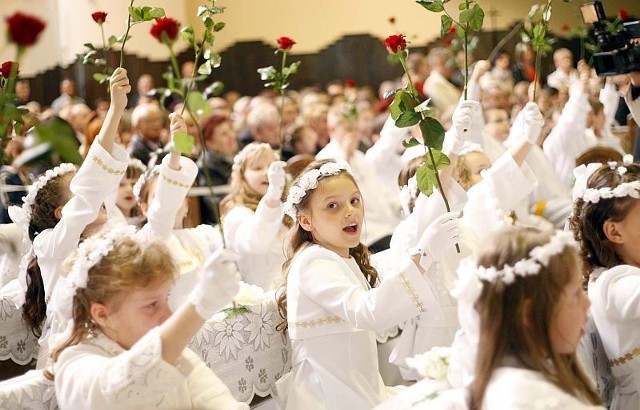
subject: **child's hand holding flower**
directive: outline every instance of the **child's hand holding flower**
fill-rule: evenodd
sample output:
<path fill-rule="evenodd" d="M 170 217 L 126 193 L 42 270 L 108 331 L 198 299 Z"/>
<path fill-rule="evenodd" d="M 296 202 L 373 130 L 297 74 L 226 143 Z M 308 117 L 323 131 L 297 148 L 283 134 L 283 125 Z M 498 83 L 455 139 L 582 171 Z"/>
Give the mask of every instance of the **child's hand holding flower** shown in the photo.
<path fill-rule="evenodd" d="M 175 112 L 169 115 L 170 123 L 170 129 L 172 140 L 175 134 L 181 131 L 187 133 L 187 127 L 183 117 L 179 113 Z"/>
<path fill-rule="evenodd" d="M 117 68 L 112 75 L 110 79 L 111 103 L 112 107 L 119 111 L 124 111 L 127 104 L 127 94 L 132 90 L 128 78 L 126 69 L 122 68 Z"/>
<path fill-rule="evenodd" d="M 267 172 L 267 176 L 269 185 L 265 194 L 265 198 L 272 203 L 280 203 L 283 191 L 285 186 L 286 174 L 285 169 L 286 163 L 282 161 L 275 161 L 271 163 Z"/>
<path fill-rule="evenodd" d="M 204 320 L 207 320 L 213 315 L 226 305 L 231 302 L 233 298 L 240 290 L 240 282 L 241 278 L 235 262 L 239 259 L 239 255 L 231 251 L 225 249 L 221 249 L 209 257 L 205 264 L 204 270 L 199 282 L 194 288 L 187 299 L 193 304 L 196 311 Z"/>

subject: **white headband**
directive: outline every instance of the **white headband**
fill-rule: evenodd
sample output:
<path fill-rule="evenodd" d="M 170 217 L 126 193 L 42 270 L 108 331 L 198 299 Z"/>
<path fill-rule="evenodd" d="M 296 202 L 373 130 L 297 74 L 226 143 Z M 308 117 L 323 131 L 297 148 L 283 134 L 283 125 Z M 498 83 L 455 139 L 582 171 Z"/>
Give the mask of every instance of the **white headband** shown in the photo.
<path fill-rule="evenodd" d="M 542 267 L 548 266 L 550 258 L 554 256 L 562 253 L 567 246 L 578 248 L 578 246 L 570 232 L 560 231 L 556 231 L 548 243 L 533 248 L 529 253 L 528 257 L 520 260 L 513 266 L 507 264 L 500 269 L 493 267 L 486 268 L 481 266 L 478 266 L 472 258 L 468 258 L 460 263 L 459 271 L 465 270 L 465 274 L 460 276 L 469 277 L 468 271 L 474 271 L 476 276 L 480 279 L 492 282 L 500 280 L 507 285 L 512 284 L 515 280 L 516 276 L 524 277 L 538 274 Z"/>
<path fill-rule="evenodd" d="M 324 163 L 319 169 L 312 169 L 307 171 L 299 177 L 297 183 L 291 186 L 286 200 L 283 205 L 285 213 L 295 220 L 297 217 L 297 206 L 305 196 L 308 190 L 315 189 L 318 185 L 318 181 L 324 177 L 337 175 L 343 172 L 350 172 L 350 168 L 347 162 L 342 161 Z"/>
<path fill-rule="evenodd" d="M 73 299 L 78 288 L 86 288 L 88 281 L 88 271 L 97 264 L 113 250 L 117 241 L 124 238 L 135 239 L 136 228 L 131 225 L 123 225 L 112 228 L 105 232 L 97 234 L 84 240 L 79 246 L 71 269 L 65 280 L 58 284 L 61 288 L 57 297 L 57 301 L 54 309 L 60 313 L 64 318 L 72 318 L 73 306 Z"/>
<path fill-rule="evenodd" d="M 158 175 L 160 172 L 160 165 L 157 165 L 152 168 L 142 173 L 136 182 L 133 187 L 133 193 L 135 197 L 137 202 L 140 202 L 140 198 L 141 192 L 144 186 L 154 175 Z"/>
<path fill-rule="evenodd" d="M 277 161 L 279 158 L 279 153 L 271 148 L 270 144 L 254 142 L 247 145 L 234 157 L 232 166 L 234 170 L 239 168 L 249 155 L 257 151 L 262 150 L 268 150 L 274 153 Z"/>
<path fill-rule="evenodd" d="M 128 164 L 129 167 L 132 167 L 139 170 L 143 172 L 143 173 L 147 171 L 147 167 L 146 166 L 143 162 L 136 158 L 130 158 Z"/>
<path fill-rule="evenodd" d="M 28 237 L 28 231 L 32 215 L 32 208 L 37 196 L 38 192 L 53 179 L 69 172 L 75 172 L 77 168 L 74 164 L 68 163 L 63 163 L 56 167 L 48 170 L 42 175 L 29 187 L 28 194 L 22 198 L 23 203 L 21 207 L 15 206 L 10 207 L 9 211 L 12 221 L 23 229 L 26 234 L 27 239 Z"/>
<path fill-rule="evenodd" d="M 602 164 L 591 163 L 587 165 L 582 165 L 575 168 L 573 172 L 576 179 L 573 191 L 573 197 L 574 201 L 580 198 L 587 203 L 598 203 L 601 199 L 605 199 L 627 197 L 640 198 L 640 181 L 634 181 L 622 183 L 614 188 L 609 187 L 597 188 L 587 188 L 587 182 L 590 176 L 596 171 L 602 167 Z M 615 170 L 622 177 L 627 171 L 626 165 L 633 163 L 633 156 L 626 154 L 623 158 L 623 164 L 618 166 L 616 162 L 609 162 L 608 165 L 611 170 Z"/>

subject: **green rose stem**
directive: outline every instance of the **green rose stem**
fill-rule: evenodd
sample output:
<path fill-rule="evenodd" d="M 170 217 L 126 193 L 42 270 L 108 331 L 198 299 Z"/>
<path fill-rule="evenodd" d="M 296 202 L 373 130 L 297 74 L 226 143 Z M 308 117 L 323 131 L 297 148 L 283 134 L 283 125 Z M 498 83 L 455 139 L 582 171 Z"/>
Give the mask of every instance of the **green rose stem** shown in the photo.
<path fill-rule="evenodd" d="M 542 55 L 541 51 L 538 48 L 536 51 L 535 67 L 534 82 L 533 94 L 532 97 L 532 101 L 535 102 L 536 100 L 537 91 L 538 85 L 538 81 L 540 68 Z"/>
<path fill-rule="evenodd" d="M 443 189 L 434 155 L 430 146 L 423 144 L 425 151 L 425 155 L 429 157 L 435 173 L 436 183 L 444 201 L 447 213 L 451 211 L 450 205 Z M 406 59 L 404 49 L 396 53 L 403 68 L 407 76 L 409 92 L 415 101 L 415 102 L 419 104 L 419 100 L 417 91 L 413 82 L 406 63 Z M 455 246 L 458 253 L 460 253 L 460 248 L 457 243 Z M 421 120 L 424 120 L 424 115 L 420 112 Z M 423 141 L 426 141 L 426 136 L 423 134 Z"/>
<path fill-rule="evenodd" d="M 279 92 L 281 96 L 281 103 L 279 109 L 279 152 L 279 156 L 282 160 L 283 149 L 284 143 L 283 120 L 283 116 L 285 101 L 285 91 L 284 84 L 281 84 L 280 87 Z M 281 73 L 283 73 L 286 66 L 286 62 L 287 52 L 286 50 L 282 50 L 282 66 Z"/>
<path fill-rule="evenodd" d="M 99 24 L 101 31 L 103 46 L 103 53 L 105 62 L 103 70 L 103 72 L 106 76 L 108 68 L 107 62 L 108 58 L 107 51 L 107 45 L 104 32 L 104 27 L 103 29 L 104 22 Z"/>
<path fill-rule="evenodd" d="M 486 59 L 491 62 L 495 58 L 497 54 L 502 48 L 513 36 L 517 34 L 524 23 L 524 21 L 520 21 L 506 36 L 501 39 L 493 49 L 489 55 L 490 56 Z"/>
<path fill-rule="evenodd" d="M 127 28 L 124 36 L 120 54 L 120 62 L 119 67 L 122 68 L 124 64 L 124 53 L 125 47 L 130 29 L 131 27 L 131 15 L 130 11 L 128 13 Z M 131 0 L 130 5 L 128 10 L 132 9 L 135 0 Z"/>

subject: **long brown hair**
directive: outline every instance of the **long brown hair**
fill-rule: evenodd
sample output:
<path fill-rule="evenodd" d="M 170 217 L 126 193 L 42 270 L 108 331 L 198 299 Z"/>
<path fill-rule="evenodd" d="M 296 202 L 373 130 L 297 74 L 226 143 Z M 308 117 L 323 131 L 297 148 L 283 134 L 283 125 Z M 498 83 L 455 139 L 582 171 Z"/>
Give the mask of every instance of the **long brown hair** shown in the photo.
<path fill-rule="evenodd" d="M 77 344 L 100 331 L 99 327 L 92 319 L 90 310 L 93 303 L 105 303 L 132 291 L 142 289 L 153 283 L 159 283 L 175 279 L 177 268 L 166 245 L 159 242 L 152 242 L 147 245 L 130 238 L 124 237 L 117 240 L 112 250 L 89 270 L 86 288 L 78 288 L 74 297 L 72 310 L 74 325 L 71 334 L 68 339 L 53 349 L 51 356 L 54 363 L 66 348 Z M 52 380 L 54 376 L 51 371 L 46 371 L 45 375 Z"/>
<path fill-rule="evenodd" d="M 494 282 L 482 281 L 482 290 L 475 306 L 480 318 L 480 334 L 474 379 L 470 387 L 472 409 L 481 409 L 486 389 L 495 370 L 502 365 L 506 357 L 513 357 L 527 368 L 541 373 L 543 377 L 568 394 L 598 405 L 599 399 L 590 381 L 580 366 L 575 353 L 567 354 L 556 353 L 552 346 L 549 328 L 556 314 L 557 304 L 565 287 L 580 267 L 580 259 L 576 250 L 567 246 L 562 253 L 552 256 L 546 266 L 542 266 L 538 275 L 517 276 L 514 282 L 508 285 L 500 280 Z M 506 265 L 514 266 L 517 262 L 527 257 L 533 248 L 549 242 L 551 234 L 532 228 L 519 228 L 511 227 L 498 233 L 481 249 L 478 259 L 478 265 L 486 268 L 493 267 L 500 270 Z"/>
<path fill-rule="evenodd" d="M 254 190 L 249 186 L 244 177 L 245 171 L 256 161 L 266 155 L 273 155 L 277 160 L 277 153 L 266 144 L 262 147 L 254 148 L 254 144 L 256 145 L 261 144 L 253 142 L 242 150 L 251 150 L 245 153 L 240 152 L 234 162 L 230 179 L 230 192 L 220 203 L 220 210 L 222 218 L 234 207 L 238 205 L 244 206 L 255 212 L 262 197 Z M 237 161 L 238 156 L 243 156 L 242 160 Z"/>
<path fill-rule="evenodd" d="M 584 274 L 588 275 L 594 269 L 598 267 L 611 268 L 623 263 L 614 246 L 608 239 L 604 232 L 603 226 L 606 221 L 618 222 L 624 220 L 632 206 L 638 199 L 630 197 L 614 198 L 609 199 L 601 198 L 598 203 L 586 202 L 581 198 L 575 200 L 572 214 L 569 219 L 569 225 L 576 240 L 581 244 L 583 259 L 587 268 Z M 616 162 L 613 170 L 609 165 L 604 165 L 593 173 L 587 181 L 587 188 L 600 189 L 607 187 L 613 189 L 622 183 L 631 182 L 640 180 L 640 165 L 634 163 L 625 165 L 627 171 L 621 176 L 617 171 L 617 167 L 623 165 Z"/>
<path fill-rule="evenodd" d="M 287 301 L 286 288 L 288 275 L 293 259 L 298 252 L 315 242 L 312 234 L 301 227 L 300 223 L 296 219 L 289 231 L 285 244 L 285 253 L 286 259 L 283 265 L 283 279 L 276 296 L 279 314 L 283 320 L 276 328 L 286 334 L 287 328 Z M 363 244 L 359 242 L 358 246 L 349 250 L 349 255 L 354 258 L 361 270 L 365 278 L 371 287 L 375 287 L 378 282 L 378 274 L 374 267 L 370 264 L 368 248 Z M 307 190 L 305 195 L 296 207 L 299 212 L 310 213 L 310 200 L 314 192 L 317 192 L 317 188 Z M 318 169 L 326 163 L 334 162 L 330 160 L 314 161 L 302 172 L 294 182 L 294 185 L 298 184 L 301 177 L 310 170 Z M 342 172 L 336 175 L 344 175 L 353 181 L 354 185 L 357 185 L 352 175 L 346 172 Z M 323 180 L 335 177 L 335 176 L 320 178 L 318 185 L 319 187 Z"/>
<path fill-rule="evenodd" d="M 57 208 L 64 206 L 71 196 L 69 189 L 69 183 L 75 172 L 67 172 L 51 179 L 39 189 L 31 207 L 31 214 L 28 232 L 31 242 L 43 231 L 54 228 L 59 220 L 55 214 Z M 41 327 L 46 317 L 46 305 L 44 284 L 38 260 L 36 256 L 28 263 L 26 279 L 27 287 L 25 294 L 25 303 L 23 307 L 22 316 L 25 323 L 35 336 L 39 337 L 42 331 Z"/>

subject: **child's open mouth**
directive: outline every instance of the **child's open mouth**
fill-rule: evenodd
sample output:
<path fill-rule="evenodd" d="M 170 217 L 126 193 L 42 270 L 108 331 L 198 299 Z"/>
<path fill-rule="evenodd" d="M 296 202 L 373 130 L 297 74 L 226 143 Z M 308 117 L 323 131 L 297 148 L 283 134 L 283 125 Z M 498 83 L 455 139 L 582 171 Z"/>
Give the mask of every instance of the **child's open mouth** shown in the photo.
<path fill-rule="evenodd" d="M 356 234 L 358 231 L 358 225 L 357 223 L 353 223 L 343 228 L 343 232 L 344 231 L 349 234 Z"/>

